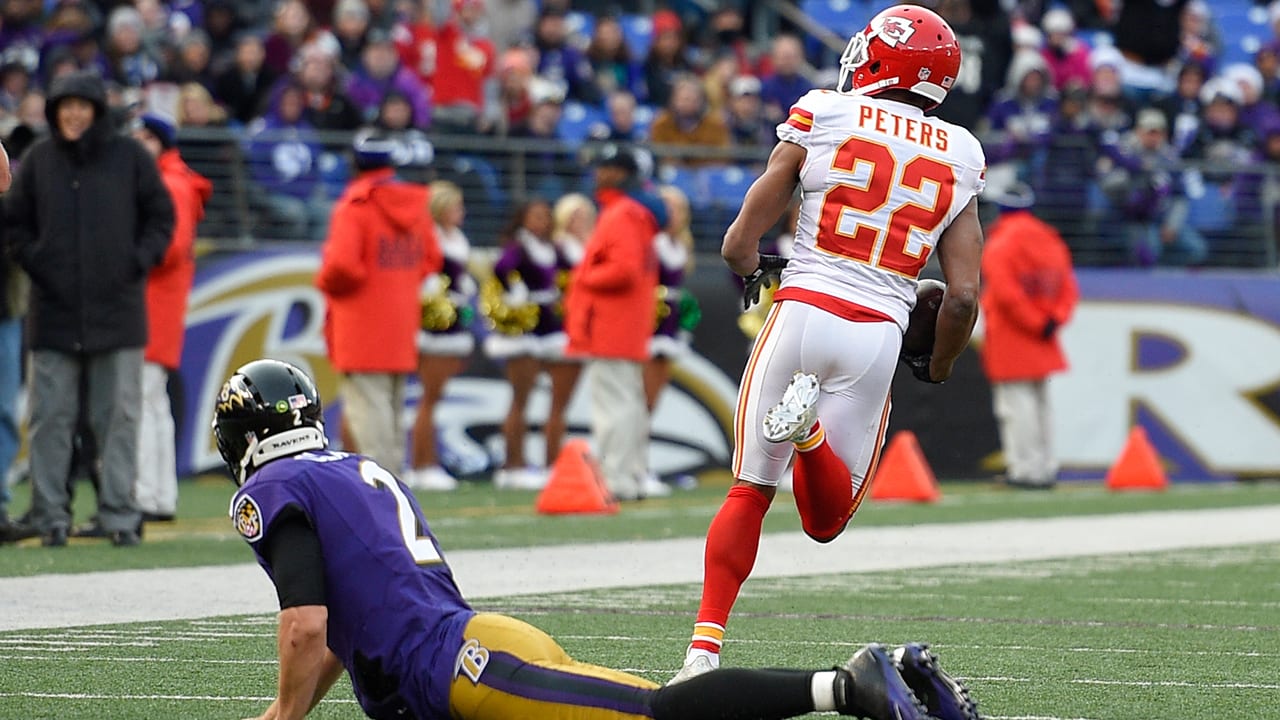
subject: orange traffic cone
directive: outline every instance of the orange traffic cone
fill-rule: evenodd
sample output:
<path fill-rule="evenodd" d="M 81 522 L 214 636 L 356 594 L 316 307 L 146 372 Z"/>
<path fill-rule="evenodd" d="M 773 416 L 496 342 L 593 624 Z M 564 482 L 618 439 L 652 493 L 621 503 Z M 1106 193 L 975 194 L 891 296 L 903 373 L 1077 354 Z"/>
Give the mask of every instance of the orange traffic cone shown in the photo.
<path fill-rule="evenodd" d="M 1108 490 L 1165 490 L 1169 482 L 1161 461 L 1142 426 L 1134 426 L 1131 431 L 1124 447 L 1116 461 L 1107 473 L 1105 483 Z"/>
<path fill-rule="evenodd" d="M 613 514 L 618 512 L 620 506 L 608 490 L 598 466 L 590 452 L 589 446 L 585 440 L 575 439 L 565 443 L 552 468 L 546 485 L 537 498 L 535 508 L 537 512 L 545 514 L 595 513 L 600 514 Z"/>
<path fill-rule="evenodd" d="M 909 430 L 898 431 L 891 440 L 881 459 L 872 481 L 871 496 L 873 500 L 899 500 L 919 502 L 934 502 L 940 499 L 941 495 L 934 473 L 925 458 L 916 436 Z"/>

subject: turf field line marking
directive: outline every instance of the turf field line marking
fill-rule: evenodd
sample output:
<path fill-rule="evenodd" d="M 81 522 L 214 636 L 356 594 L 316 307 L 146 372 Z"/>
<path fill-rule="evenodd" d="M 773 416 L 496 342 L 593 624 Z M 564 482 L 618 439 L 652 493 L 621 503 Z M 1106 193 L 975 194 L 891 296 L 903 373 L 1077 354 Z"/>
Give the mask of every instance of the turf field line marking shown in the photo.
<path fill-rule="evenodd" d="M 74 660 L 81 661 L 126 662 L 167 663 L 219 664 L 240 665 L 277 665 L 277 660 L 252 660 L 244 659 L 240 660 L 222 659 L 150 657 L 100 656 L 75 656 Z M 68 659 L 64 657 L 53 657 L 38 655 L 0 655 L 0 660 L 27 661 L 64 661 Z"/>
<path fill-rule="evenodd" d="M 1168 605 L 1255 608 L 1280 608 L 1280 602 L 1270 601 L 1226 600 L 1179 598 L 1105 597 L 1094 596 L 1078 598 L 1078 601 L 1100 604 Z M 1025 595 L 984 595 L 966 594 L 966 598 L 972 600 L 1015 602 L 1020 603 L 1029 600 Z M 911 599 L 954 599 L 955 593 L 938 593 L 912 592 Z M 875 598 L 900 598 L 900 593 L 875 590 L 861 590 L 857 595 Z"/>
<path fill-rule="evenodd" d="M 148 630 L 131 631 L 127 630 L 115 631 L 97 631 L 85 633 L 54 633 L 35 635 L 9 636 L 10 637 L 55 638 L 118 639 L 173 640 L 192 641 L 210 641 L 231 638 L 257 638 L 276 637 L 276 633 L 267 633 L 225 632 L 221 633 L 194 631 L 176 631 L 171 634 L 156 635 L 157 629 L 153 628 Z"/>
<path fill-rule="evenodd" d="M 1055 716 L 1040 716 L 1024 715 L 1014 716 L 992 715 L 983 715 L 988 720 L 1091 720 L 1088 718 L 1062 718 Z"/>
<path fill-rule="evenodd" d="M 992 625 L 1021 625 L 1062 627 L 1199 630 L 1252 632 L 1280 632 L 1280 626 L 1262 625 L 1224 625 L 1204 623 L 1152 623 L 1132 621 L 1106 621 L 1039 618 L 990 618 L 957 616 L 864 614 L 854 613 L 775 613 L 744 611 L 735 611 L 734 617 L 747 618 L 822 621 L 848 621 L 962 623 Z M 656 610 L 578 605 L 512 606 L 493 604 L 484 606 L 484 611 L 516 615 L 580 614 L 585 615 L 622 615 L 639 617 L 689 616 L 686 609 Z"/>
<path fill-rule="evenodd" d="M 1158 681 L 1139 681 L 1109 680 L 1089 678 L 1063 679 L 1066 684 L 1135 687 L 1174 687 L 1200 689 L 1237 689 L 1280 690 L 1280 684 L 1224 682 Z M 1025 678 L 1001 676 L 957 676 L 960 680 L 968 682 L 999 682 L 1020 683 L 1043 682 L 1044 678 Z"/>
<path fill-rule="evenodd" d="M 931 642 L 933 649 L 995 650 L 1006 651 L 1141 654 L 1178 655 L 1200 657 L 1260 658 L 1280 657 L 1280 653 L 1270 653 L 1254 651 L 1221 651 L 1102 647 L 1061 647 L 1010 645 L 975 645 Z M 862 641 L 771 639 L 733 637 L 729 642 L 733 644 L 751 644 L 814 647 L 861 647 L 875 640 L 869 639 Z M 656 637 L 633 636 L 568 634 L 558 633 L 555 638 L 569 640 L 648 643 L 653 642 L 687 642 L 687 636 Z"/>
<path fill-rule="evenodd" d="M 57 693 L 29 692 L 0 692 L 0 697 L 50 699 L 89 700 L 145 700 L 239 702 L 273 702 L 276 698 L 264 696 L 231 696 L 197 695 L 139 694 Z M 356 704 L 355 699 L 337 698 L 324 700 L 323 703 L 348 704 Z"/>
<path fill-rule="evenodd" d="M 86 647 L 117 647 L 121 646 L 136 647 L 154 647 L 157 643 L 138 640 L 134 641 L 116 641 L 108 642 L 73 640 L 49 640 L 27 637 L 0 638 L 0 646 L 16 645 L 29 646 L 49 646 L 53 648 L 72 648 L 81 646 Z"/>

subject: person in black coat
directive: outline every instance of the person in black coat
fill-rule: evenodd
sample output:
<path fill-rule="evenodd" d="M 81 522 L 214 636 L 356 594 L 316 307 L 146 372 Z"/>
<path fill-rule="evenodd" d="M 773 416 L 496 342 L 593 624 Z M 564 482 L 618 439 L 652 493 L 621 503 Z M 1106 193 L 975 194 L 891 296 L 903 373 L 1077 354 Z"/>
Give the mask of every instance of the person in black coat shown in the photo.
<path fill-rule="evenodd" d="M 116 133 L 108 116 L 102 79 L 90 73 L 76 72 L 58 79 L 51 87 L 46 110 L 52 136 L 34 143 L 24 158 L 5 203 L 7 248 L 32 281 L 28 340 L 32 351 L 31 382 L 30 468 L 33 485 L 32 522 L 42 532 L 45 545 L 65 545 L 70 522 L 65 482 L 80 399 L 76 391 L 83 373 L 87 383 L 84 401 L 101 454 L 102 480 L 98 495 L 98 521 L 116 545 L 137 545 L 140 514 L 130 492 L 136 475 L 141 363 L 146 342 L 145 283 L 149 271 L 163 258 L 171 238 L 174 218 L 171 200 L 151 156 L 134 140 Z"/>

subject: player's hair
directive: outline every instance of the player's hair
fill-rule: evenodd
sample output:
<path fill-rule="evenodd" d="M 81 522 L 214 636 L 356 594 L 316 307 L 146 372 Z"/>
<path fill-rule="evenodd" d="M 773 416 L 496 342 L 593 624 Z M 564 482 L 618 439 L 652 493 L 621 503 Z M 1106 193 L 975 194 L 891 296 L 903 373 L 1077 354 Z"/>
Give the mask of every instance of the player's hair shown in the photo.
<path fill-rule="evenodd" d="M 440 180 L 429 183 L 430 198 L 427 206 L 434 222 L 439 223 L 446 212 L 456 206 L 462 204 L 464 198 L 461 188 L 453 182 Z"/>
<path fill-rule="evenodd" d="M 539 205 L 550 207 L 550 202 L 543 198 L 532 198 L 518 205 L 513 212 L 509 220 L 503 228 L 499 236 L 500 244 L 505 245 L 515 242 L 518 231 L 524 227 L 528 216 L 531 209 Z"/>

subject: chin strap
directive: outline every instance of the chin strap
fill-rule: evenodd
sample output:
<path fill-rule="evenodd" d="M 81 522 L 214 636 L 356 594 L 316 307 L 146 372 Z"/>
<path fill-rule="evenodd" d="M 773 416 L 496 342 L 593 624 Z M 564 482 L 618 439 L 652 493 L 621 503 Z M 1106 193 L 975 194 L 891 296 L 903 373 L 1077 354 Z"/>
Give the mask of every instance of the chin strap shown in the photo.
<path fill-rule="evenodd" d="M 321 450 L 327 447 L 328 442 L 321 424 L 314 427 L 301 427 L 274 434 L 261 441 L 255 439 L 251 441 L 241 462 L 241 477 L 247 479 L 248 474 L 269 461 L 308 450 Z"/>

